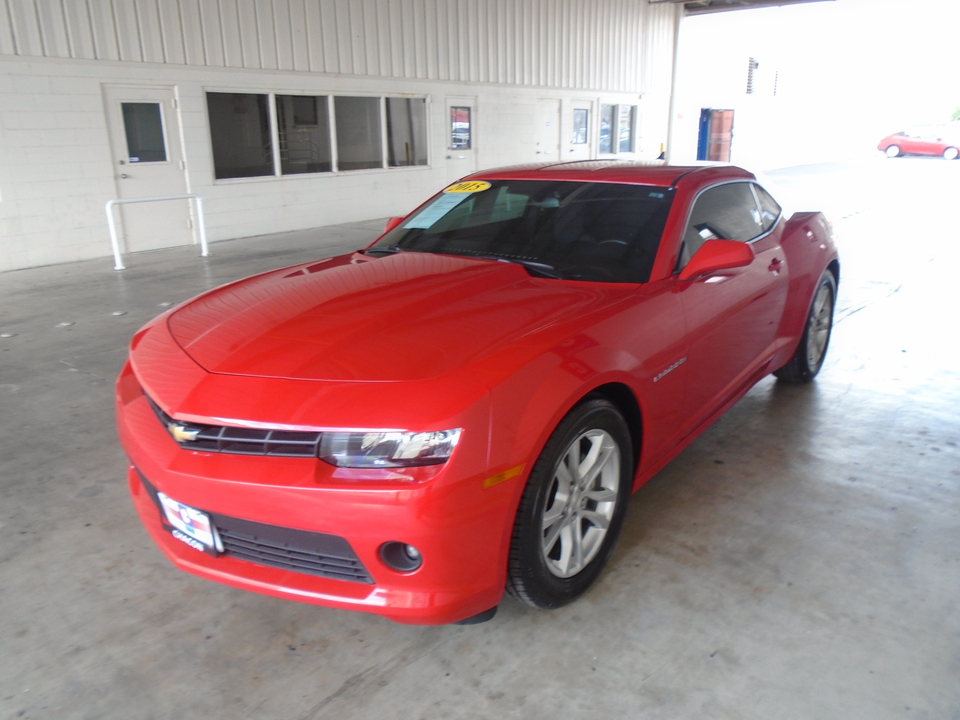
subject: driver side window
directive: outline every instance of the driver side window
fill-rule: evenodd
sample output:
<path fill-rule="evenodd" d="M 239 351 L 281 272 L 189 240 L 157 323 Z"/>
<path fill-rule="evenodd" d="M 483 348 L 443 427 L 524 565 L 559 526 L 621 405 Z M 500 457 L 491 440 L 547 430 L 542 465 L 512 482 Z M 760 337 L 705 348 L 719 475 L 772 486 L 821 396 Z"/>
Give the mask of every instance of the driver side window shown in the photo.
<path fill-rule="evenodd" d="M 681 249 L 676 270 L 680 271 L 706 240 L 717 239 L 735 240 L 745 242 L 749 241 L 764 231 L 759 210 L 749 182 L 736 182 L 719 185 L 703 191 L 695 201 L 683 236 Z"/>

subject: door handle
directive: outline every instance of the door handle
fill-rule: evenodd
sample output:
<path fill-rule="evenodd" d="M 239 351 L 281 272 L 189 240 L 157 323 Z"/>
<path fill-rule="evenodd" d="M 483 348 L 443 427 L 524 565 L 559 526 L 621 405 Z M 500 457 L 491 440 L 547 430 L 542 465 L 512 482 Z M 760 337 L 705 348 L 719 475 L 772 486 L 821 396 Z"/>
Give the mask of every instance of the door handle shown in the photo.
<path fill-rule="evenodd" d="M 773 258 L 768 268 L 769 271 L 776 275 L 780 272 L 782 264 L 781 260 L 777 258 Z"/>
<path fill-rule="evenodd" d="M 122 174 L 120 175 L 121 179 L 127 179 L 130 177 L 126 174 Z"/>

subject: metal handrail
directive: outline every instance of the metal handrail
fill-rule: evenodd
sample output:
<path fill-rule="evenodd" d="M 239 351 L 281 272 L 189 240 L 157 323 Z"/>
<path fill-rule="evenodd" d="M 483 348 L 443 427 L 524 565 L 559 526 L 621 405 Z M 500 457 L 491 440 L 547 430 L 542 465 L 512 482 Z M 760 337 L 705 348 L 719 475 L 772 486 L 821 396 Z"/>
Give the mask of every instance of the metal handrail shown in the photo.
<path fill-rule="evenodd" d="M 123 199 L 114 199 L 107 202 L 105 207 L 115 263 L 115 270 L 122 270 L 126 269 L 122 261 L 122 257 L 113 210 L 114 206 L 122 204 L 152 202 L 157 201 L 191 199 L 196 200 L 197 213 L 201 250 L 201 257 L 206 257 L 210 255 L 207 241 L 202 199 L 199 195 L 191 193 L 182 195 L 146 197 Z"/>

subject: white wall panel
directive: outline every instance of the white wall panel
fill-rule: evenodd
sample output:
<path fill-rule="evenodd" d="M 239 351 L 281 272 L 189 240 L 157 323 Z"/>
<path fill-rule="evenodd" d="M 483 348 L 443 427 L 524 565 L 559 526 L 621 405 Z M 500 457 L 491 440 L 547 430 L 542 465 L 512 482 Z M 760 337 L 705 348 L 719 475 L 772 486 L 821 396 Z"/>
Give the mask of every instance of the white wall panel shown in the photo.
<path fill-rule="evenodd" d="M 204 58 L 203 65 L 216 67 L 225 65 L 224 52 L 222 36 L 220 5 L 219 0 L 195 0 L 199 3 L 201 23 L 199 27 L 200 37 L 204 50 Z M 197 28 L 185 28 L 192 32 L 196 32 Z"/>
<path fill-rule="evenodd" d="M 156 0 L 136 0 L 132 3 L 137 24 L 137 34 L 140 45 L 143 62 L 160 63 L 165 62 L 163 47 L 163 40 Z"/>
<path fill-rule="evenodd" d="M 123 0 L 71 0 L 0 0 L 0 54 L 34 57 L 59 57 L 282 70 L 397 78 L 443 80 L 612 91 L 637 91 L 670 73 L 666 59 L 673 42 L 674 5 L 649 5 L 642 0 Z"/>
<path fill-rule="evenodd" d="M 114 5 L 114 16 L 121 61 L 130 62 L 144 62 L 140 38 L 140 33 L 135 4 L 131 2 L 119 2 Z"/>
<path fill-rule="evenodd" d="M 0 55 L 17 55 L 17 49 L 14 39 L 14 35 L 6 0 L 0 0 Z"/>
<path fill-rule="evenodd" d="M 279 62 L 277 36 L 277 27 L 275 22 L 273 0 L 255 0 L 255 11 L 258 40 L 260 48 L 260 68 L 269 69 L 279 69 Z M 288 35 L 283 41 L 288 45 L 293 41 Z M 245 66 L 250 67 L 246 62 Z"/>
<path fill-rule="evenodd" d="M 653 5 L 647 7 L 648 19 L 644 26 L 642 67 L 643 71 L 642 81 L 644 89 L 660 94 L 669 94 L 671 90 L 671 73 L 666 70 L 672 63 L 675 28 L 673 22 L 677 8 L 670 6 Z"/>
<path fill-rule="evenodd" d="M 177 0 L 167 1 L 157 3 L 164 61 L 170 64 L 186 64 L 186 58 L 180 13 L 180 5 Z"/>
<path fill-rule="evenodd" d="M 37 17 L 43 42 L 45 56 L 66 58 L 71 56 L 66 28 L 66 21 L 63 8 L 59 2 L 41 1 L 35 3 Z"/>
<path fill-rule="evenodd" d="M 207 64 L 205 60 L 205 51 L 204 47 L 200 6 L 196 0 L 177 0 L 177 4 L 181 21 L 181 35 L 183 42 L 186 64 L 200 66 Z M 190 28 L 188 33 L 185 28 Z"/>
<path fill-rule="evenodd" d="M 257 68 L 261 67 L 259 31 L 254 0 L 219 0 L 220 10 L 220 22 L 224 53 L 224 64 L 228 67 L 246 67 Z"/>
<path fill-rule="evenodd" d="M 305 0 L 289 0 L 288 4 L 292 39 L 292 69 L 299 71 L 308 71 L 310 67 L 310 60 L 307 27 L 306 4 Z"/>
<path fill-rule="evenodd" d="M 116 21 L 110 0 L 88 0 L 87 6 L 89 19 L 94 39 L 94 46 L 96 59 L 107 60 L 120 60 Z M 8 0 L 8 2 L 15 2 L 18 0 Z"/>
<path fill-rule="evenodd" d="M 37 57 L 44 56 L 44 48 L 35 6 L 26 0 L 7 0 L 9 17 L 12 26 L 17 55 L 33 56 Z"/>
<path fill-rule="evenodd" d="M 294 36 L 293 29 L 290 19 L 290 7 L 289 0 L 272 0 L 272 10 L 274 29 L 274 40 L 276 47 L 277 67 L 281 70 L 294 70 L 293 48 Z"/>

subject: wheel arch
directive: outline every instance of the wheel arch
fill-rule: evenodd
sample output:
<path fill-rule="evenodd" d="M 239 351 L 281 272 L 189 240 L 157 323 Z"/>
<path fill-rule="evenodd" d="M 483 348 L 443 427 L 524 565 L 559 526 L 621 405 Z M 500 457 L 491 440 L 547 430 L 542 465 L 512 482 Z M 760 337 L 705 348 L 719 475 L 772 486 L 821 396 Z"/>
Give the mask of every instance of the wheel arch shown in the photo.
<path fill-rule="evenodd" d="M 616 382 L 609 382 L 595 388 L 584 396 L 579 402 L 591 396 L 600 396 L 612 403 L 624 418 L 626 422 L 631 441 L 633 454 L 632 465 L 635 474 L 639 465 L 642 448 L 643 418 L 640 405 L 632 389 L 624 383 Z"/>
<path fill-rule="evenodd" d="M 839 289 L 840 281 L 840 264 L 838 259 L 833 259 L 828 265 L 826 269 L 828 271 L 833 275 L 836 284 Z"/>

